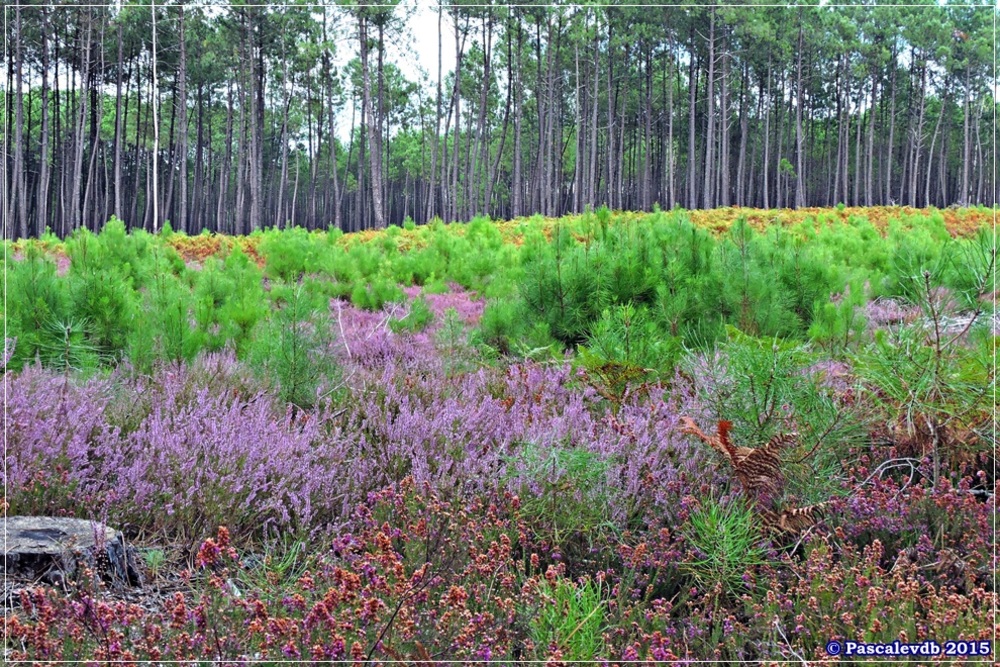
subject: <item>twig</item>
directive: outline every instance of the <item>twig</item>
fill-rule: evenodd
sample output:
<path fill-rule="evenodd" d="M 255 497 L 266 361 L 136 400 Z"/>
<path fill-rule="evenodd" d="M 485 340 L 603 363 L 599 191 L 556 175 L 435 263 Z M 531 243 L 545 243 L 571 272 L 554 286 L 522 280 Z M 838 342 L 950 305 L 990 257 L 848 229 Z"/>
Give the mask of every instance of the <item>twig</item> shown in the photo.
<path fill-rule="evenodd" d="M 788 639 L 781 628 L 778 617 L 776 615 L 774 621 L 774 626 L 784 640 L 789 651 L 796 658 L 804 665 L 808 667 L 809 664 L 802 655 L 793 649 Z"/>
<path fill-rule="evenodd" d="M 337 300 L 338 320 L 341 335 L 341 339 L 347 353 L 348 358 L 351 360 L 352 356 L 343 327 L 341 315 L 342 309 L 341 304 L 339 300 Z"/>
<path fill-rule="evenodd" d="M 877 467 L 864 481 L 857 485 L 851 493 L 851 495 L 857 493 L 860 489 L 877 475 L 881 478 L 881 474 L 889 469 L 906 466 L 910 466 L 910 475 L 906 484 L 901 487 L 894 498 L 912 483 L 917 470 L 917 465 L 920 461 L 914 458 L 900 458 L 898 459 L 891 459 L 884 462 Z"/>

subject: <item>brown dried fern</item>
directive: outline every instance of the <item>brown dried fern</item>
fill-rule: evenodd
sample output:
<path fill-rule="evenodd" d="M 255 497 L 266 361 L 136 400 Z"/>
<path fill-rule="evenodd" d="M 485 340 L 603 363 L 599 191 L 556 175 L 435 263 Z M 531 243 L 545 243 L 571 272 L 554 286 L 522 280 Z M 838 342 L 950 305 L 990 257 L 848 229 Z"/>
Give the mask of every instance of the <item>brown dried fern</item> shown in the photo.
<path fill-rule="evenodd" d="M 707 435 L 690 417 L 681 417 L 680 428 L 682 433 L 694 435 L 725 457 L 733 469 L 733 474 L 752 501 L 755 511 L 769 530 L 781 533 L 797 533 L 810 527 L 818 521 L 820 513 L 826 502 L 798 508 L 782 509 L 774 507 L 775 500 L 779 497 L 785 481 L 781 468 L 780 451 L 797 443 L 798 436 L 794 433 L 776 435 L 760 448 L 739 447 L 733 444 L 729 436 L 732 426 L 730 421 L 718 421 L 716 435 Z"/>

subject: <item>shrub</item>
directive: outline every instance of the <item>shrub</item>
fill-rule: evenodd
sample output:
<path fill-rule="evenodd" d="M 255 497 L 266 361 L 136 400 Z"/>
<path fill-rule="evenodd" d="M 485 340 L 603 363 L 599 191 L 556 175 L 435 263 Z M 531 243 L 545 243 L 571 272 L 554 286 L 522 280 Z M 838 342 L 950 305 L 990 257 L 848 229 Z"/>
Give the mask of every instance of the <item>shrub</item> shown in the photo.
<path fill-rule="evenodd" d="M 714 422 L 724 420 L 732 422 L 732 436 L 736 445 L 756 448 L 780 433 L 797 432 L 797 447 L 785 454 L 789 491 L 808 502 L 825 501 L 834 490 L 834 471 L 840 468 L 841 457 L 864 436 L 866 423 L 862 414 L 851 408 L 852 395 L 827 380 L 806 347 L 788 342 L 755 339 L 731 329 L 729 339 L 707 355 L 688 354 L 681 365 L 700 401 L 709 408 L 709 418 Z"/>
<path fill-rule="evenodd" d="M 743 577 L 754 568 L 768 562 L 764 538 L 751 509 L 737 498 L 724 503 L 710 497 L 705 499 L 700 506 L 691 513 L 689 521 L 684 528 L 684 535 L 697 555 L 697 559 L 685 563 L 684 568 L 700 586 L 708 590 L 720 590 L 729 595 L 737 597 L 747 588 Z"/>
<path fill-rule="evenodd" d="M 17 338 L 18 342 L 8 363 L 9 368 L 19 370 L 38 357 L 44 362 L 51 361 L 53 353 L 62 347 L 63 341 L 60 335 L 59 323 L 70 323 L 71 311 L 68 296 L 56 274 L 56 266 L 34 243 L 27 246 L 25 260 L 4 263 L 4 269 L 7 279 L 3 286 L 6 306 L 4 318 L 8 335 Z"/>
<path fill-rule="evenodd" d="M 405 331 L 413 333 L 423 331 L 433 322 L 434 316 L 429 306 L 425 297 L 421 295 L 411 302 L 410 309 L 406 316 L 402 318 L 391 317 L 389 323 L 390 328 L 393 332 L 398 333 Z"/>
<path fill-rule="evenodd" d="M 531 616 L 530 625 L 530 637 L 535 647 L 535 659 L 557 659 L 575 661 L 596 659 L 606 655 L 602 634 L 605 624 L 605 600 L 602 600 L 601 586 L 588 579 L 575 583 L 562 578 L 552 583 L 543 579 L 539 584 L 537 608 Z"/>
<path fill-rule="evenodd" d="M 329 323 L 319 316 L 319 310 L 306 294 L 302 286 L 274 288 L 271 295 L 278 303 L 278 309 L 270 319 L 258 327 L 248 355 L 252 366 L 264 377 L 271 379 L 281 400 L 306 411 L 317 405 L 323 395 L 327 395 L 339 386 L 339 370 L 332 356 L 332 340 Z"/>
<path fill-rule="evenodd" d="M 609 464 L 594 453 L 583 449 L 555 446 L 545 450 L 531 443 L 524 443 L 516 454 L 507 458 L 506 466 L 506 483 L 518 491 L 522 516 L 534 535 L 563 553 L 570 563 L 578 564 L 581 558 L 590 557 L 596 542 L 600 540 L 602 532 L 611 529 L 609 508 L 610 496 L 607 479 Z"/>

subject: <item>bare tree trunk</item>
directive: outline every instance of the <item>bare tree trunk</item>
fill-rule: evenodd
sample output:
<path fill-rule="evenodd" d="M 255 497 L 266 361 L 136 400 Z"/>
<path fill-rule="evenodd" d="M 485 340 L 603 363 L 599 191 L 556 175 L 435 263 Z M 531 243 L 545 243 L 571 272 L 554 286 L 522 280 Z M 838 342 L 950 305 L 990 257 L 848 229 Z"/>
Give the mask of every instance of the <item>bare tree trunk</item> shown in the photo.
<path fill-rule="evenodd" d="M 862 155 L 861 148 L 862 144 L 861 139 L 862 134 L 863 116 L 861 109 L 861 101 L 864 96 L 859 84 L 859 90 L 857 108 L 856 142 L 855 153 L 855 162 L 856 170 L 854 182 L 854 205 L 861 206 L 861 192 L 860 187 L 862 179 Z"/>
<path fill-rule="evenodd" d="M 275 207 L 274 223 L 277 228 L 281 228 L 291 221 L 284 210 L 285 204 L 285 198 L 284 194 L 287 188 L 288 170 L 288 122 L 291 99 L 288 90 L 288 73 L 287 58 L 282 58 L 282 123 L 279 138 L 281 157 L 281 162 L 277 193 L 277 201 Z"/>
<path fill-rule="evenodd" d="M 912 145 L 912 153 L 909 189 L 909 203 L 913 206 L 917 206 L 917 187 L 919 171 L 920 154 L 922 149 L 923 141 L 923 130 L 926 102 L 927 68 L 926 61 L 921 69 L 921 78 L 920 99 L 917 124 L 915 130 Z"/>
<path fill-rule="evenodd" d="M 982 115 L 981 109 L 977 109 L 974 121 L 974 132 L 976 139 L 976 153 L 975 166 L 978 172 L 975 196 L 972 201 L 973 204 L 979 204 L 983 203 L 983 192 L 985 169 L 983 150 L 983 146 L 980 131 L 980 123 Z"/>
<path fill-rule="evenodd" d="M 116 77 L 116 101 L 114 147 L 114 207 L 113 214 L 120 219 L 124 216 L 123 205 L 122 180 L 122 151 L 123 135 L 122 126 L 123 122 L 122 113 L 122 80 L 123 58 L 123 29 L 121 17 L 119 15 L 117 30 L 117 44 L 118 42 Z"/>
<path fill-rule="evenodd" d="M 729 60 L 727 40 L 724 35 L 722 45 L 721 104 L 721 115 L 719 127 L 720 139 L 720 167 L 719 190 L 719 204 L 724 207 L 730 206 L 730 171 L 729 118 L 730 114 L 729 105 L 729 88 L 728 84 L 729 72 Z"/>
<path fill-rule="evenodd" d="M 597 161 L 599 148 L 598 143 L 599 81 L 600 67 L 600 55 L 598 45 L 599 21 L 595 20 L 594 48 L 593 93 L 591 101 L 590 142 L 590 159 L 587 203 L 592 206 L 596 205 L 598 181 L 598 172 Z"/>
<path fill-rule="evenodd" d="M 704 209 L 714 208 L 713 178 L 714 158 L 713 152 L 715 137 L 714 85 L 715 71 L 715 10 L 714 5 L 710 11 L 710 26 L 708 46 L 707 79 L 706 101 L 707 105 L 706 116 L 705 162 L 704 169 L 703 204 Z"/>
<path fill-rule="evenodd" d="M 159 144 L 158 103 L 157 68 L 156 33 L 156 13 L 155 0 L 152 0 L 152 73 L 151 90 L 154 134 L 154 144 L 152 160 L 152 195 L 153 229 L 154 233 L 159 230 L 158 198 L 158 178 Z"/>
<path fill-rule="evenodd" d="M 18 225 L 18 233 L 21 238 L 27 237 L 27 188 L 24 165 L 25 159 L 23 85 L 23 70 L 24 64 L 23 49 L 21 5 L 17 4 L 15 11 L 15 51 L 16 89 L 15 102 L 16 112 L 13 186 L 11 189 L 12 203 L 16 202 L 16 209 Z"/>
<path fill-rule="evenodd" d="M 489 143 L 486 135 L 487 127 L 486 123 L 487 113 L 488 93 L 492 76 L 492 70 L 491 66 L 493 58 L 492 46 L 493 26 L 493 14 L 491 9 L 487 9 L 487 15 L 483 22 L 484 66 L 476 133 L 476 147 L 473 153 L 473 160 L 471 184 L 469 189 L 470 197 L 470 215 L 475 215 L 481 213 L 489 215 L 489 203 L 488 198 L 484 203 L 481 199 L 485 192 L 480 193 L 489 163 Z"/>
<path fill-rule="evenodd" d="M 799 16 L 800 20 L 799 25 L 798 47 L 796 73 L 796 184 L 795 207 L 800 208 L 805 206 L 805 194 L 803 173 L 804 169 L 804 143 L 802 123 L 803 97 L 802 77 L 803 29 L 800 9 Z"/>
<path fill-rule="evenodd" d="M 885 194 L 882 204 L 889 204 L 891 197 L 891 182 L 894 147 L 895 112 L 896 88 L 896 55 L 894 50 L 890 61 L 890 65 L 892 69 L 890 77 L 890 97 L 889 130 L 887 148 L 885 151 L 886 159 L 885 182 Z"/>
<path fill-rule="evenodd" d="M 769 209 L 769 186 L 768 179 L 769 175 L 770 119 L 770 108 L 769 104 L 764 106 L 766 110 L 765 115 L 764 144 L 763 169 L 763 205 L 765 209 Z M 771 58 L 769 54 L 768 62 L 767 81 L 767 100 L 770 104 L 771 97 Z"/>
<path fill-rule="evenodd" d="M 934 151 L 935 146 L 940 131 L 942 120 L 945 114 L 944 101 L 946 97 L 946 93 L 941 94 L 941 105 L 932 138 L 928 153 L 928 162 L 926 170 L 926 176 L 924 192 L 924 206 L 931 206 L 930 187 L 933 163 Z"/>
<path fill-rule="evenodd" d="M 40 237 L 47 227 L 48 219 L 49 187 L 50 173 L 49 140 L 49 52 L 48 35 L 49 29 L 47 9 L 43 7 L 39 9 L 41 16 L 41 54 L 42 60 L 40 73 L 41 77 L 41 117 L 39 175 L 37 193 L 36 233 Z"/>
<path fill-rule="evenodd" d="M 688 149 L 687 153 L 688 169 L 688 193 L 687 204 L 689 209 L 697 209 L 696 176 L 696 135 L 695 128 L 696 116 L 695 112 L 697 81 L 697 75 L 695 53 L 692 34 L 692 43 L 690 51 L 689 74 L 689 96 Z"/>
<path fill-rule="evenodd" d="M 608 127 L 606 172 L 607 176 L 607 203 L 610 207 L 614 208 L 613 193 L 614 182 L 613 177 L 613 172 L 615 141 L 615 106 L 612 99 L 613 65 L 614 58 L 612 50 L 613 38 L 612 22 L 609 16 L 608 21 L 608 74 L 606 90 L 607 96 L 607 113 Z"/>
<path fill-rule="evenodd" d="M 72 193 L 70 199 L 71 212 L 70 217 L 70 227 L 75 230 L 82 222 L 81 200 L 82 188 L 85 122 L 88 106 L 88 97 L 85 92 L 87 88 L 87 74 L 90 68 L 90 61 L 92 26 L 92 10 L 88 8 L 87 13 L 87 26 L 84 47 L 84 51 L 81 61 L 80 91 L 78 95 L 78 104 L 77 123 L 72 180 Z"/>
<path fill-rule="evenodd" d="M 749 83 L 749 66 L 745 64 L 741 84 L 739 118 L 740 116 L 740 140 L 737 171 L 737 182 L 736 205 L 741 206 L 747 205 L 746 190 L 746 167 L 748 120 L 749 113 L 746 108 L 747 90 Z"/>
<path fill-rule="evenodd" d="M 508 87 L 500 140 L 496 156 L 490 169 L 488 180 L 486 185 L 485 206 L 486 213 L 489 215 L 493 192 L 496 186 L 499 166 L 504 150 L 506 138 L 508 133 L 510 110 L 513 92 L 512 82 L 508 73 Z"/>
<path fill-rule="evenodd" d="M 963 121 L 962 184 L 958 202 L 963 206 L 968 206 L 970 202 L 969 197 L 970 166 L 971 158 L 970 119 L 970 105 L 971 87 L 970 83 L 971 73 L 971 65 L 966 65 L 965 90 Z"/>
<path fill-rule="evenodd" d="M 838 128 L 837 139 L 837 149 L 834 172 L 832 204 L 846 202 L 846 184 L 844 184 L 844 197 L 841 196 L 842 170 L 845 140 L 845 110 L 843 102 L 842 83 L 846 57 L 841 55 L 838 71 L 836 86 L 836 112 Z"/>
<path fill-rule="evenodd" d="M 581 169 L 583 146 L 583 134 L 581 124 L 581 116 L 582 92 L 580 76 L 579 44 L 574 41 L 574 59 L 575 69 L 574 73 L 575 95 L 574 113 L 575 141 L 576 148 L 575 155 L 573 184 L 572 211 L 578 214 L 581 210 Z"/>
<path fill-rule="evenodd" d="M 670 209 L 675 207 L 677 203 L 675 184 L 675 176 L 674 133 L 673 129 L 674 123 L 674 99 L 673 95 L 674 83 L 674 79 L 678 79 L 677 84 L 679 87 L 678 59 L 671 57 L 670 80 L 667 87 L 668 93 L 667 111 L 668 117 L 667 160 L 669 202 Z M 670 52 L 673 57 L 673 49 Z"/>
<path fill-rule="evenodd" d="M 873 192 L 874 170 L 874 141 L 876 116 L 877 86 L 878 78 L 873 66 L 872 78 L 871 99 L 871 106 L 869 110 L 869 125 L 867 141 L 867 162 L 865 186 L 865 206 L 872 206 L 874 203 Z"/>
<path fill-rule="evenodd" d="M 520 16 L 515 8 L 514 12 L 517 17 L 517 64 L 515 70 L 516 84 L 515 82 L 516 100 L 514 106 L 514 145 L 512 199 L 512 210 L 511 214 L 514 219 L 523 215 L 522 206 L 523 180 L 522 167 L 522 119 L 523 97 L 523 83 L 521 55 L 523 34 L 522 25 Z"/>
<path fill-rule="evenodd" d="M 428 192 L 425 204 L 425 222 L 430 220 L 436 211 L 435 204 L 437 197 L 435 190 L 438 165 L 439 147 L 441 128 L 442 80 L 443 36 L 442 24 L 443 12 L 443 5 L 438 5 L 438 67 L 435 114 L 435 128 L 432 145 L 431 156 L 431 165 L 429 177 Z"/>
<path fill-rule="evenodd" d="M 451 186 L 449 220 L 454 221 L 458 219 L 459 203 L 458 199 L 459 195 L 460 146 L 461 128 L 461 78 L 465 37 L 467 33 L 469 20 L 467 17 L 464 29 L 460 31 L 458 27 L 459 18 L 456 14 L 455 27 L 456 64 L 455 68 L 453 98 L 455 123 L 453 137 L 453 149 L 451 175 Z"/>
<path fill-rule="evenodd" d="M 188 126 L 187 109 L 187 75 L 186 52 L 185 19 L 185 9 L 183 3 L 179 7 L 178 37 L 179 41 L 178 92 L 177 105 L 179 109 L 177 153 L 179 157 L 179 197 L 177 219 L 177 225 L 179 229 L 186 232 L 190 227 L 188 220 L 187 154 L 188 150 L 187 141 Z"/>
<path fill-rule="evenodd" d="M 217 210 L 216 216 L 218 228 L 222 231 L 233 231 L 228 223 L 229 218 L 226 205 L 229 174 L 232 162 L 233 124 L 233 86 L 231 81 L 227 87 L 226 145 L 224 157 L 219 169 L 219 180 Z M 241 166 L 243 159 L 241 150 L 237 150 L 236 184 L 237 194 L 242 190 Z M 238 205 L 233 207 L 234 219 L 239 219 L 242 212 Z M 244 145 L 241 130 L 240 146 Z M 241 112 L 241 127 L 242 125 L 242 110 Z"/>
<path fill-rule="evenodd" d="M 208 160 L 211 165 L 211 154 L 210 137 L 204 137 L 204 106 L 202 85 L 199 84 L 196 96 L 196 101 L 198 109 L 196 125 L 196 146 L 195 165 L 193 179 L 191 212 L 188 224 L 188 229 L 200 231 L 205 228 L 205 219 L 203 206 L 205 187 L 205 161 L 204 154 L 207 148 L 209 156 Z"/>
<path fill-rule="evenodd" d="M 653 113 L 652 108 L 653 87 L 652 68 L 652 46 L 646 43 L 645 48 L 646 100 L 644 112 L 645 117 L 644 132 L 644 151 L 643 172 L 642 176 L 643 182 L 642 208 L 649 211 L 652 207 L 653 199 L 652 166 L 653 152 L 652 117 Z"/>

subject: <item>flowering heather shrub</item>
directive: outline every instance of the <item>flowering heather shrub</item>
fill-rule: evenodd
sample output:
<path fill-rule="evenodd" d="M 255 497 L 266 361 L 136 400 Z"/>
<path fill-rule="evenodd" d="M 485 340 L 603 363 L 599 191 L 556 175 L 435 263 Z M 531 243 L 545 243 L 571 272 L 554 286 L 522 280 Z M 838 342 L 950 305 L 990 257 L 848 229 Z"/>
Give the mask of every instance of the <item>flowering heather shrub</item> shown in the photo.
<path fill-rule="evenodd" d="M 298 592 L 275 600 L 264 591 L 237 592 L 229 582 L 240 568 L 225 528 L 203 543 L 196 558 L 198 572 L 185 575 L 198 592 L 188 598 L 178 592 L 157 612 L 135 605 L 100 601 L 82 589 L 68 598 L 39 589 L 22 595 L 20 611 L 5 620 L 5 633 L 18 646 L 13 659 L 111 660 L 384 659 L 484 659 L 507 657 L 534 649 L 524 638 L 525 615 L 540 584 L 530 558 L 522 558 L 524 543 L 514 519 L 495 504 L 456 504 L 407 482 L 374 495 L 355 515 L 356 532 L 342 534 L 332 541 L 332 552 L 321 557 L 298 579 Z M 559 569 L 553 568 L 546 576 L 554 583 Z M 517 498 L 509 496 L 501 500 L 516 507 Z"/>
<path fill-rule="evenodd" d="M 18 609 L 3 621 L 17 660 L 282 660 L 432 660 L 465 659 L 494 660 L 595 658 L 622 661 L 692 659 L 740 660 L 819 659 L 829 639 L 890 642 L 945 638 L 985 639 L 994 632 L 987 619 L 997 594 L 977 583 L 964 588 L 933 582 L 922 558 L 934 552 L 928 549 L 911 560 L 896 558 L 877 540 L 861 549 L 840 530 L 815 535 L 805 543 L 803 558 L 768 551 L 765 563 L 749 564 L 733 590 L 702 585 L 686 573 L 702 556 L 681 532 L 664 528 L 625 535 L 611 566 L 571 580 L 557 553 L 533 542 L 521 511 L 521 499 L 509 493 L 446 498 L 428 486 L 406 481 L 372 495 L 352 516 L 351 526 L 329 542 L 330 550 L 311 559 L 292 590 L 243 587 L 241 573 L 248 566 L 238 560 L 225 527 L 203 542 L 195 560 L 197 572 L 182 575 L 191 592 L 177 592 L 158 609 L 107 600 L 98 588 L 75 588 L 67 595 L 42 589 L 21 593 Z M 681 499 L 680 524 L 700 508 L 696 497 Z M 584 631 L 578 637 L 556 612 L 560 604 Z"/>
<path fill-rule="evenodd" d="M 23 494 L 34 475 L 59 497 L 58 508 L 79 510 L 96 504 L 75 505 L 78 492 L 89 498 L 101 497 L 109 520 L 191 537 L 223 521 L 241 538 L 273 528 L 316 530 L 345 520 L 345 510 L 367 494 L 408 475 L 441 487 L 482 493 L 505 479 L 511 491 L 538 480 L 520 470 L 515 456 L 524 442 L 540 448 L 589 451 L 605 470 L 596 484 L 607 501 L 606 516 L 625 522 L 671 521 L 680 492 L 693 480 L 704 478 L 704 452 L 681 437 L 675 428 L 679 404 L 694 409 L 690 399 L 663 401 L 663 387 L 629 397 L 614 416 L 606 413 L 601 400 L 568 366 L 525 365 L 446 374 L 433 327 L 415 334 L 394 334 L 384 324 L 386 316 L 344 306 L 338 318 L 345 331 L 339 350 L 349 394 L 342 402 L 306 412 L 290 412 L 263 391 L 263 385 L 229 355 L 210 355 L 189 366 L 160 366 L 151 378 L 124 372 L 80 386 L 38 368 L 14 377 L 11 387 L 12 499 L 18 511 L 44 508 Z M 431 309 L 460 307 L 466 322 L 474 321 L 482 306 L 464 305 L 454 295 L 429 295 Z"/>
<path fill-rule="evenodd" d="M 0 363 L 0 368 L 6 369 L 8 363 L 12 357 L 16 346 L 17 339 L 4 337 L 4 345 L 2 357 L 2 363 Z"/>
<path fill-rule="evenodd" d="M 348 457 L 336 447 L 346 444 L 335 430 L 322 431 L 323 415 L 295 418 L 263 393 L 244 393 L 253 385 L 219 382 L 219 375 L 237 376 L 231 360 L 209 359 L 194 370 L 165 366 L 151 379 L 119 377 L 117 391 L 128 406 L 112 406 L 113 380 L 90 380 L 81 386 L 37 368 L 29 368 L 11 380 L 8 410 L 4 413 L 8 432 L 8 478 L 12 511 L 22 513 L 74 512 L 98 507 L 115 521 L 129 521 L 149 529 L 191 535 L 224 521 L 240 532 L 259 532 L 271 524 L 302 527 L 323 519 L 324 513 L 314 511 L 314 503 L 320 499 L 327 515 L 343 496 L 329 486 L 346 471 Z M 315 447 L 321 436 L 327 448 Z"/>
<path fill-rule="evenodd" d="M 907 480 L 873 478 L 865 484 L 859 483 L 869 475 L 863 466 L 853 473 L 846 484 L 854 485 L 855 491 L 839 501 L 832 522 L 841 538 L 860 547 L 868 547 L 876 541 L 883 545 L 888 564 L 905 553 L 906 559 L 924 566 L 934 565 L 924 574 L 930 582 L 962 586 L 967 590 L 989 584 L 987 573 L 995 571 L 997 563 L 993 561 L 994 527 L 996 508 L 996 487 L 989 489 L 993 496 L 985 496 L 987 473 L 983 470 L 962 478 L 955 487 L 945 478 L 936 489 L 931 486 L 931 463 L 924 460 L 918 472 L 923 476 L 918 484 L 906 485 Z M 935 567 L 948 559 L 948 552 L 961 554 L 961 564 L 954 569 Z M 970 493 L 974 485 L 979 486 L 981 494 Z"/>
<path fill-rule="evenodd" d="M 104 474 L 106 469 L 120 466 L 124 456 L 117 444 L 117 432 L 104 420 L 110 394 L 110 381 L 94 378 L 79 384 L 67 376 L 55 375 L 36 366 L 29 366 L 19 374 L 7 375 L 8 391 L 4 422 L 7 437 L 5 481 L 11 514 L 70 514 L 81 506 L 98 507 L 112 499 L 114 486 Z"/>

